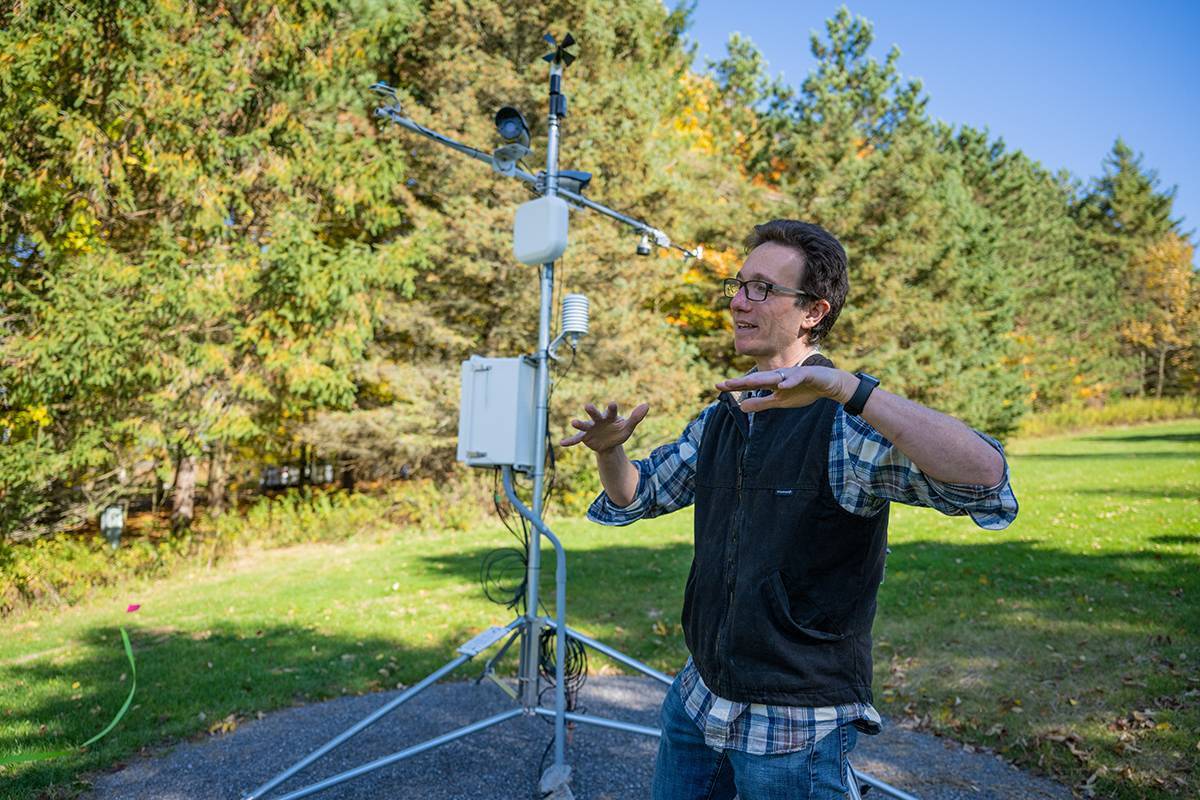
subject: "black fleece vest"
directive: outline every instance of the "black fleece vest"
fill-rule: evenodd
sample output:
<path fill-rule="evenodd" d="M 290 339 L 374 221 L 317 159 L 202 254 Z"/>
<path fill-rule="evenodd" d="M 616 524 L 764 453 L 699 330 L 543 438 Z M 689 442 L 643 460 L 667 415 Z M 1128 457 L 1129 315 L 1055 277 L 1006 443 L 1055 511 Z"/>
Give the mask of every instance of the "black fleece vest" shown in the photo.
<path fill-rule="evenodd" d="M 719 407 L 706 422 L 698 455 L 695 488 L 695 555 L 686 587 L 682 621 L 687 645 L 705 685 L 719 696 L 730 701 L 816 707 L 872 701 L 871 629 L 886 550 L 887 508 L 868 518 L 844 511 L 831 493 L 828 468 L 830 435 L 837 403 L 826 398 L 800 409 L 774 409 L 755 413 L 752 426 L 731 395 L 721 394 Z M 803 363 L 813 366 L 833 366 L 829 360 L 816 354 Z"/>

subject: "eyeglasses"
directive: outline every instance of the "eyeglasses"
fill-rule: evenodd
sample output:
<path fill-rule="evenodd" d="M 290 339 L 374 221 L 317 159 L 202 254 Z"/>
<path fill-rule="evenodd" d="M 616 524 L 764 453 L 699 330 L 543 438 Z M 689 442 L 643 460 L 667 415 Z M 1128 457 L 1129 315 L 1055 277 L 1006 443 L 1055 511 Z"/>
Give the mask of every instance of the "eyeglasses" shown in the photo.
<path fill-rule="evenodd" d="M 727 278 L 722 281 L 724 297 L 731 298 L 736 296 L 743 286 L 745 287 L 747 299 L 754 301 L 764 301 L 770 293 L 774 292 L 778 294 L 810 297 L 814 299 L 818 299 L 815 295 L 801 290 L 779 286 L 765 281 L 757 280 L 743 281 L 737 278 Z"/>

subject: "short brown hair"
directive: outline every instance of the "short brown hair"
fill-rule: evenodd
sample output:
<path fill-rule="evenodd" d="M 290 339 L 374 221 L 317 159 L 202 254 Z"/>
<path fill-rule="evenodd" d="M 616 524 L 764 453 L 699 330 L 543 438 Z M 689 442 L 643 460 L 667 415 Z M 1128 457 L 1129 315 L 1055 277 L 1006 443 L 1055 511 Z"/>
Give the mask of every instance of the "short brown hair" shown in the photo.
<path fill-rule="evenodd" d="M 830 306 L 829 312 L 808 334 L 809 342 L 814 344 L 824 339 L 835 322 L 844 304 L 849 289 L 848 262 L 844 248 L 834 236 L 818 225 L 795 220 L 777 219 L 756 226 L 745 241 L 748 252 L 765 243 L 771 242 L 792 248 L 802 255 L 803 263 L 801 285 L 796 287 L 828 302 Z M 814 302 L 809 298 L 798 297 L 798 304 Z"/>

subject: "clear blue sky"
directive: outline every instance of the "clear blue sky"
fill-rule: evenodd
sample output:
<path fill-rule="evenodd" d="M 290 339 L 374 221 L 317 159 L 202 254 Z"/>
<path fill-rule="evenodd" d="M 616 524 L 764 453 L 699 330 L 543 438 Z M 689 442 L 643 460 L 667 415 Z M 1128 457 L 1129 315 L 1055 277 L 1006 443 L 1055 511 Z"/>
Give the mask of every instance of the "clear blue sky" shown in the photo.
<path fill-rule="evenodd" d="M 971 124 L 1003 138 L 1010 149 L 1020 149 L 1053 171 L 1065 168 L 1084 181 L 1099 175 L 1104 158 L 1119 135 L 1143 158 L 1143 166 L 1157 170 L 1161 188 L 1177 186 L 1174 217 L 1184 217 L 1184 231 L 1200 230 L 1200 0 L 1138 3 L 1101 0 L 978 2 L 860 0 L 845 3 L 853 14 L 867 18 L 875 29 L 871 54 L 881 61 L 892 44 L 899 45 L 901 74 L 922 80 L 932 116 L 955 125 Z M 843 4 L 838 0 L 699 0 L 689 35 L 698 45 L 698 66 L 723 55 L 729 34 L 736 31 L 750 38 L 767 59 L 770 72 L 797 86 L 815 65 L 809 49 L 810 31 L 824 32 L 824 23 Z"/>

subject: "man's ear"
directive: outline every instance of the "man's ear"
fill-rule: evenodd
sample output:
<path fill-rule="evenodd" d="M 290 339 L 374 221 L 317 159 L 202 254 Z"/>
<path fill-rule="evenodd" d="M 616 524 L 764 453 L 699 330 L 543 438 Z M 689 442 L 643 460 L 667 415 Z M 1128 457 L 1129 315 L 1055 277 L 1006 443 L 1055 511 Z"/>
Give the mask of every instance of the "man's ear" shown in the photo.
<path fill-rule="evenodd" d="M 831 307 L 828 301 L 824 299 L 818 299 L 810 302 L 803 310 L 803 315 L 801 321 L 801 327 L 798 336 L 802 338 L 806 337 L 810 331 L 818 325 L 830 311 Z"/>

